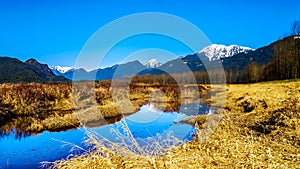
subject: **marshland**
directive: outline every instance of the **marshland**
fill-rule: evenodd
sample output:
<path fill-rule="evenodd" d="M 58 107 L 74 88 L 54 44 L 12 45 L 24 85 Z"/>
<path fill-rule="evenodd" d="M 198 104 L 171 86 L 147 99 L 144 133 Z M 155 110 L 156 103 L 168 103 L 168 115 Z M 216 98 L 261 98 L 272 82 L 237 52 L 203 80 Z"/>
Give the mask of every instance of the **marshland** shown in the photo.
<path fill-rule="evenodd" d="M 1 84 L 1 143 L 8 146 L 4 149 L 4 154 L 1 165 L 9 167 L 17 168 L 22 166 L 31 168 L 35 168 L 41 166 L 41 162 L 57 160 L 68 157 L 75 151 L 71 151 L 72 147 L 64 147 L 64 144 L 74 144 L 74 146 L 85 146 L 87 152 L 92 144 L 87 145 L 82 143 L 90 136 L 84 134 L 82 127 L 96 129 L 114 124 L 131 115 L 141 111 L 146 104 L 157 117 L 172 118 L 163 122 L 161 127 L 159 122 L 148 123 L 159 128 L 158 132 L 164 132 L 166 125 L 173 125 L 173 118 L 181 115 L 177 113 L 182 105 L 187 105 L 191 103 L 200 96 L 205 96 L 210 89 L 210 85 L 184 85 L 168 84 L 162 85 L 158 83 L 153 84 L 135 83 L 129 85 L 123 81 L 115 83 L 112 90 L 112 81 L 101 81 L 99 82 L 50 83 L 30 83 L 8 84 Z M 113 100 L 113 90 L 115 90 L 119 93 L 117 102 Z M 13 144 L 18 144 L 24 148 L 18 149 L 12 148 Z M 179 126 L 192 129 L 192 126 L 183 123 Z M 83 153 L 82 149 L 75 152 L 78 155 Z M 204 113 L 208 110 L 208 107 L 203 109 Z M 150 132 L 155 135 L 156 129 Z M 192 139 L 188 132 L 187 138 Z M 59 153 L 56 157 L 50 155 Z M 152 135 L 145 135 L 142 137 L 148 137 Z M 23 156 L 28 157 L 22 161 Z M 126 91 L 126 85 L 130 91 Z M 150 111 L 146 108 L 148 115 Z M 44 143 L 45 147 L 39 144 Z M 35 152 L 37 156 L 32 156 Z M 62 137 L 67 139 L 60 140 Z M 128 97 L 125 92 L 129 93 Z M 118 106 L 122 106 L 121 110 Z M 47 151 L 50 147 L 51 151 Z"/>
<path fill-rule="evenodd" d="M 184 85 L 136 84 L 130 84 L 130 99 L 132 106 L 123 112 L 119 112 L 116 104 L 113 100 L 112 94 L 111 81 L 102 81 L 94 83 L 88 82 L 78 82 L 75 89 L 80 88 L 80 93 L 75 96 L 71 83 L 49 83 L 1 84 L 1 132 L 2 138 L 13 133 L 19 139 L 47 131 L 61 131 L 69 129 L 74 129 L 83 125 L 89 126 L 90 123 L 99 126 L 117 122 L 123 118 L 140 110 L 142 106 L 151 103 L 155 105 L 157 109 L 167 112 L 179 112 L 182 100 L 188 103 L 193 101 L 192 95 L 197 95 L 188 90 L 190 86 L 197 86 L 202 102 L 221 111 L 216 128 L 207 139 L 203 141 L 206 125 L 211 115 L 207 114 L 190 116 L 179 122 L 195 126 L 197 132 L 190 141 L 169 147 L 166 151 L 150 156 L 146 154 L 136 154 L 128 150 L 121 155 L 108 148 L 92 137 L 85 138 L 89 145 L 93 145 L 93 151 L 83 151 L 66 156 L 54 163 L 50 161 L 42 163 L 45 167 L 62 168 L 110 168 L 129 168 L 133 167 L 142 168 L 217 168 L 221 167 L 234 168 L 295 168 L 300 165 L 300 128 L 299 106 L 300 90 L 300 80 L 286 80 L 282 81 L 263 82 L 251 84 L 209 85 Z M 85 103 L 90 101 L 88 97 L 82 97 L 94 93 L 96 105 L 99 111 L 91 115 L 81 116 L 87 108 L 76 104 L 79 100 Z M 97 123 L 97 118 L 106 120 L 106 124 Z M 119 83 L 120 90 L 125 90 L 123 84 Z M 224 104 L 220 101 L 225 94 L 226 98 Z M 180 93 L 190 93 L 182 98 Z M 94 89 L 91 93 L 90 85 L 94 85 Z M 214 94 L 208 94 L 214 89 Z M 152 96 L 156 98 L 151 101 Z M 179 89 L 185 89 L 184 92 Z"/>
<path fill-rule="evenodd" d="M 139 110 L 141 106 L 147 104 L 151 98 L 149 93 L 155 93 L 155 91 L 162 91 L 165 95 L 155 99 L 157 107 L 160 107 L 160 102 L 167 106 L 161 108 L 165 111 L 178 111 L 181 103 L 179 89 L 179 85 L 141 84 L 132 84 L 129 88 L 131 107 L 122 112 L 117 109 L 117 103 L 114 103 L 111 92 L 112 88 L 109 81 L 94 82 L 76 82 L 74 90 L 81 91 L 72 93 L 72 83 L 45 83 L 3 84 L 0 85 L 1 123 L 1 133 L 5 134 L 10 132 L 12 128 L 16 129 L 18 135 L 34 133 L 39 133 L 46 130 L 51 131 L 57 131 L 80 127 L 80 121 L 77 119 L 85 112 L 88 103 L 95 102 L 99 111 L 92 114 L 90 118 L 85 114 L 81 122 L 89 122 L 99 119 L 112 120 L 126 114 L 132 114 Z M 199 85 L 201 96 L 205 95 L 209 91 L 209 86 Z M 193 99 L 193 93 L 188 93 L 188 86 L 184 87 L 186 94 L 185 100 Z M 124 93 L 123 84 L 120 84 L 117 90 Z M 81 105 L 75 103 L 79 102 Z"/>
<path fill-rule="evenodd" d="M 296 168 L 300 166 L 300 106 L 299 102 L 300 90 L 300 80 L 266 82 L 251 84 L 234 84 L 226 86 L 226 103 L 222 106 L 223 110 L 222 116 L 214 132 L 204 142 L 200 136 L 206 133 L 201 133 L 206 121 L 206 115 L 202 115 L 190 118 L 185 121 L 196 124 L 198 133 L 194 140 L 188 142 L 178 146 L 172 147 L 166 152 L 158 156 L 147 156 L 137 155 L 134 157 L 119 156 L 100 144 L 96 144 L 99 151 L 84 154 L 74 158 L 61 160 L 54 163 L 54 167 L 61 168 L 156 168 Z M 212 105 L 219 106 L 217 101 L 219 96 L 217 94 L 210 99 Z"/>

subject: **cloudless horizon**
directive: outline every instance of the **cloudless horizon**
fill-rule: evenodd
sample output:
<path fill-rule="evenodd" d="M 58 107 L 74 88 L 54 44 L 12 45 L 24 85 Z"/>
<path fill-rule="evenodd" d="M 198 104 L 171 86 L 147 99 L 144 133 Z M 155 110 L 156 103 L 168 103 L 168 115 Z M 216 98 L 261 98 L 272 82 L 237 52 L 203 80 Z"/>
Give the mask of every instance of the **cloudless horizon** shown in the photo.
<path fill-rule="evenodd" d="M 0 56 L 7 56 L 17 58 L 24 61 L 30 58 L 36 58 L 39 62 L 54 66 L 73 66 L 83 46 L 90 37 L 99 29 L 110 22 L 127 15 L 144 12 L 157 12 L 166 13 L 180 17 L 190 22 L 196 26 L 209 38 L 212 43 L 219 44 L 229 45 L 233 44 L 250 47 L 255 49 L 269 44 L 284 36 L 289 34 L 290 24 L 296 20 L 300 20 L 300 1 L 296 0 L 284 1 L 264 1 L 254 0 L 249 2 L 234 0 L 227 2 L 219 0 L 204 2 L 205 1 L 190 0 L 184 1 L 176 0 L 172 0 L 161 1 L 157 0 L 149 1 L 126 0 L 120 1 L 113 0 L 104 2 L 93 0 L 82 1 L 76 0 L 68 0 L 64 1 L 56 0 L 39 1 L 29 0 L 26 1 L 16 0 L 10 1 L 0 1 L 0 11 L 1 28 L 0 35 L 1 39 L 0 44 Z M 137 50 L 149 48 L 159 48 L 170 52 L 177 57 L 189 54 L 191 51 L 174 41 L 159 37 L 149 35 L 144 43 L 136 43 L 144 40 L 137 38 L 135 42 L 130 42 L 130 39 L 119 44 L 119 48 L 113 51 L 103 62 L 103 67 L 116 64 Z M 159 56 L 159 61 L 164 62 L 170 59 Z M 151 56 L 145 56 L 144 59 L 151 59 Z"/>

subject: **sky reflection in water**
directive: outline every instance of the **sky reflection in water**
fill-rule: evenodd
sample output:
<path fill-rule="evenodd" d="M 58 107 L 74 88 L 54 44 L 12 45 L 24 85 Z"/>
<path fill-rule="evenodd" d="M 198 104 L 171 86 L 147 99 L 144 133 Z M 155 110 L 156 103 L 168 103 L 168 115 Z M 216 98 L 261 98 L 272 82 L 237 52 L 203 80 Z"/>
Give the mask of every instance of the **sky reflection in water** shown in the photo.
<path fill-rule="evenodd" d="M 17 140 L 14 132 L 0 138 L 0 169 L 9 168 L 36 168 L 40 166 L 40 162 L 45 161 L 53 161 L 65 158 L 70 154 L 80 154 L 85 151 L 77 149 L 71 151 L 72 145 L 76 145 L 86 149 L 88 147 L 84 142 L 88 137 L 85 131 L 86 130 L 90 132 L 96 133 L 114 142 L 118 142 L 121 140 L 116 137 L 116 132 L 122 136 L 126 137 L 126 132 L 124 132 L 124 124 L 129 127 L 132 135 L 141 147 L 149 144 L 149 140 L 145 139 L 152 136 L 152 140 L 157 140 L 159 135 L 162 139 L 166 138 L 170 132 L 177 138 L 180 140 L 191 140 L 192 138 L 191 133 L 195 133 L 195 127 L 186 124 L 178 123 L 181 120 L 191 115 L 192 114 L 185 113 L 188 107 L 184 107 L 179 111 L 184 113 L 172 112 L 165 112 L 157 110 L 153 105 L 149 104 L 142 107 L 140 111 L 127 117 L 116 123 L 108 125 L 86 129 L 82 129 L 82 128 L 58 132 L 50 132 L 46 131 L 40 134 L 28 136 Z M 198 114 L 206 114 L 212 110 L 205 106 L 200 106 Z M 188 109 L 189 109 L 194 105 L 189 105 Z M 66 145 L 67 141 L 68 142 L 73 144 Z"/>

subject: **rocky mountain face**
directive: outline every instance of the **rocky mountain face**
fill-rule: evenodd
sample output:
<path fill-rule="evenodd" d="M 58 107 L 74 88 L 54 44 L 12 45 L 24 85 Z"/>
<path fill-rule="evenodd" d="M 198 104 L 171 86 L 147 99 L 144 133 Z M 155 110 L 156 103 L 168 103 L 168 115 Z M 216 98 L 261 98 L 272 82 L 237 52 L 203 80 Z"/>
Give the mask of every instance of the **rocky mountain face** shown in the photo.
<path fill-rule="evenodd" d="M 244 53 L 246 54 L 255 50 L 248 47 L 246 47 L 235 45 L 226 46 L 224 45 L 213 44 L 211 45 L 206 47 L 201 50 L 198 54 L 201 55 L 208 57 L 210 61 L 218 60 L 222 58 L 229 57 L 233 56 L 240 53 Z"/>
<path fill-rule="evenodd" d="M 148 61 L 141 63 L 144 65 L 148 68 L 156 68 L 161 66 L 163 64 L 161 63 L 156 59 L 152 59 Z"/>
<path fill-rule="evenodd" d="M 54 74 L 59 76 L 66 73 L 67 72 L 73 69 L 72 67 L 68 67 L 58 66 L 49 66 L 49 67 Z"/>

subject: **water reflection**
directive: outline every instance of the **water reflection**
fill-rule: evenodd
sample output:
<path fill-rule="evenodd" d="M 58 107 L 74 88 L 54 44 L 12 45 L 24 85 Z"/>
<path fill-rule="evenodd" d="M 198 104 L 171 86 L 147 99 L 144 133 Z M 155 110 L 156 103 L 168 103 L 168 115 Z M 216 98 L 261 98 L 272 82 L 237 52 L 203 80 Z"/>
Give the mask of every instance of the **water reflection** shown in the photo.
<path fill-rule="evenodd" d="M 208 114 L 212 108 L 207 105 L 203 103 L 198 104 L 200 103 L 191 102 L 190 100 L 186 100 L 184 103 L 174 102 L 167 103 L 161 102 L 152 102 L 152 104 L 155 108 L 164 112 L 176 112 L 183 113 L 189 116 L 193 115 Z"/>
<path fill-rule="evenodd" d="M 92 121 L 88 121 L 84 123 L 84 126 L 90 128 L 102 126 L 109 124 L 112 124 L 117 122 L 121 120 L 124 117 L 122 115 L 115 117 L 111 118 L 101 119 Z"/>
<path fill-rule="evenodd" d="M 0 139 L 6 137 L 10 135 L 11 137 L 12 135 L 16 138 L 15 139 L 21 140 L 20 139 L 33 135 L 36 135 L 41 133 L 43 131 L 39 132 L 27 131 L 27 129 L 31 124 L 33 120 L 33 118 L 31 117 L 21 117 L 13 119 L 9 122 L 1 126 L 0 127 Z M 116 117 L 103 119 L 85 122 L 87 123 L 83 124 L 87 127 L 97 127 L 109 124 L 111 124 L 115 123 L 119 121 L 124 117 L 122 116 L 121 115 Z M 53 130 L 55 132 L 65 131 L 71 128 L 67 128 L 63 129 Z"/>
<path fill-rule="evenodd" d="M 14 135 L 14 138 L 18 140 L 19 140 L 25 137 L 32 135 L 32 133 L 27 132 L 19 128 L 14 128 L 10 126 L 5 126 L 7 127 L 0 128 L 0 138 L 2 138 L 6 137 L 10 135 Z"/>
<path fill-rule="evenodd" d="M 104 121 L 94 121 L 85 125 L 89 127 L 88 130 L 108 139 L 110 141 L 116 143 L 120 143 L 120 142 L 132 145 L 130 141 L 125 139 L 130 137 L 129 136 L 134 138 L 138 145 L 142 147 L 143 151 L 153 152 L 154 147 L 150 144 L 155 140 L 161 140 L 161 147 L 167 147 L 179 143 L 171 140 L 175 140 L 170 135 L 180 141 L 189 140 L 193 139 L 192 134 L 196 132 L 193 126 L 186 124 L 178 123 L 182 120 L 192 115 L 203 114 L 208 114 L 211 109 L 205 105 L 197 104 L 187 104 L 179 108 L 176 103 L 170 105 L 175 107 L 172 111 L 164 112 L 168 110 L 165 105 L 164 109 L 159 111 L 160 105 L 159 103 L 143 105 L 140 111 L 131 115 L 124 117 L 121 116 Z M 26 133 L 20 128 L 16 128 L 6 125 L 1 128 L 0 133 L 1 137 L 0 142 L 0 168 L 36 168 L 40 166 L 40 162 L 45 161 L 53 161 L 65 158 L 71 154 L 80 154 L 84 152 L 83 150 L 75 150 L 70 152 L 72 145 L 68 146 L 64 146 L 67 141 L 85 149 L 89 148 L 83 141 L 90 137 L 80 128 L 66 131 L 56 132 L 48 132 L 48 131 L 38 134 Z M 132 147 L 131 151 L 136 151 L 136 147 Z M 126 125 L 129 130 L 124 130 L 124 125 Z M 105 125 L 107 122 L 112 124 Z M 20 120 L 17 124 L 21 124 Z M 124 144 L 120 144 L 121 146 L 125 146 Z M 156 153 L 160 153 L 158 150 Z"/>
<path fill-rule="evenodd" d="M 208 105 L 202 104 L 191 103 L 180 107 L 179 113 L 182 113 L 187 115 L 188 116 L 193 116 L 198 115 L 209 114 L 212 110 L 212 108 L 207 106 Z"/>
<path fill-rule="evenodd" d="M 210 108 L 204 105 L 196 104 L 192 104 L 188 104 L 181 107 L 178 112 L 165 112 L 161 110 L 157 109 L 158 104 L 149 104 L 142 106 L 138 112 L 128 116 L 120 121 L 114 124 L 101 127 L 97 128 L 87 129 L 95 138 L 97 140 L 105 140 L 104 143 L 111 147 L 111 143 L 114 143 L 114 146 L 125 147 L 131 151 L 136 152 L 140 154 L 151 154 L 154 150 L 159 149 L 159 151 L 166 151 L 169 147 L 186 140 L 192 140 L 196 132 L 196 130 L 194 126 L 187 124 L 179 123 L 184 119 L 188 117 L 196 115 L 207 114 L 211 112 Z M 117 149 L 115 150 L 117 154 L 124 155 Z M 167 145 L 165 144 L 166 140 L 167 141 L 171 142 Z"/>
<path fill-rule="evenodd" d="M 71 130 L 59 132 L 50 132 L 46 131 L 40 134 L 28 136 L 21 139 L 16 139 L 13 133 L 0 139 L 0 168 L 4 168 L 13 169 L 17 168 L 32 169 L 40 167 L 40 162 L 45 161 L 53 161 L 61 159 L 66 157 L 71 154 L 81 154 L 85 151 L 78 149 L 74 149 L 70 151 L 74 144 L 84 148 L 87 148 L 83 142 L 86 138 L 86 134 L 79 129 Z M 73 143 L 69 145 L 66 145 L 66 141 L 67 142 Z"/>

